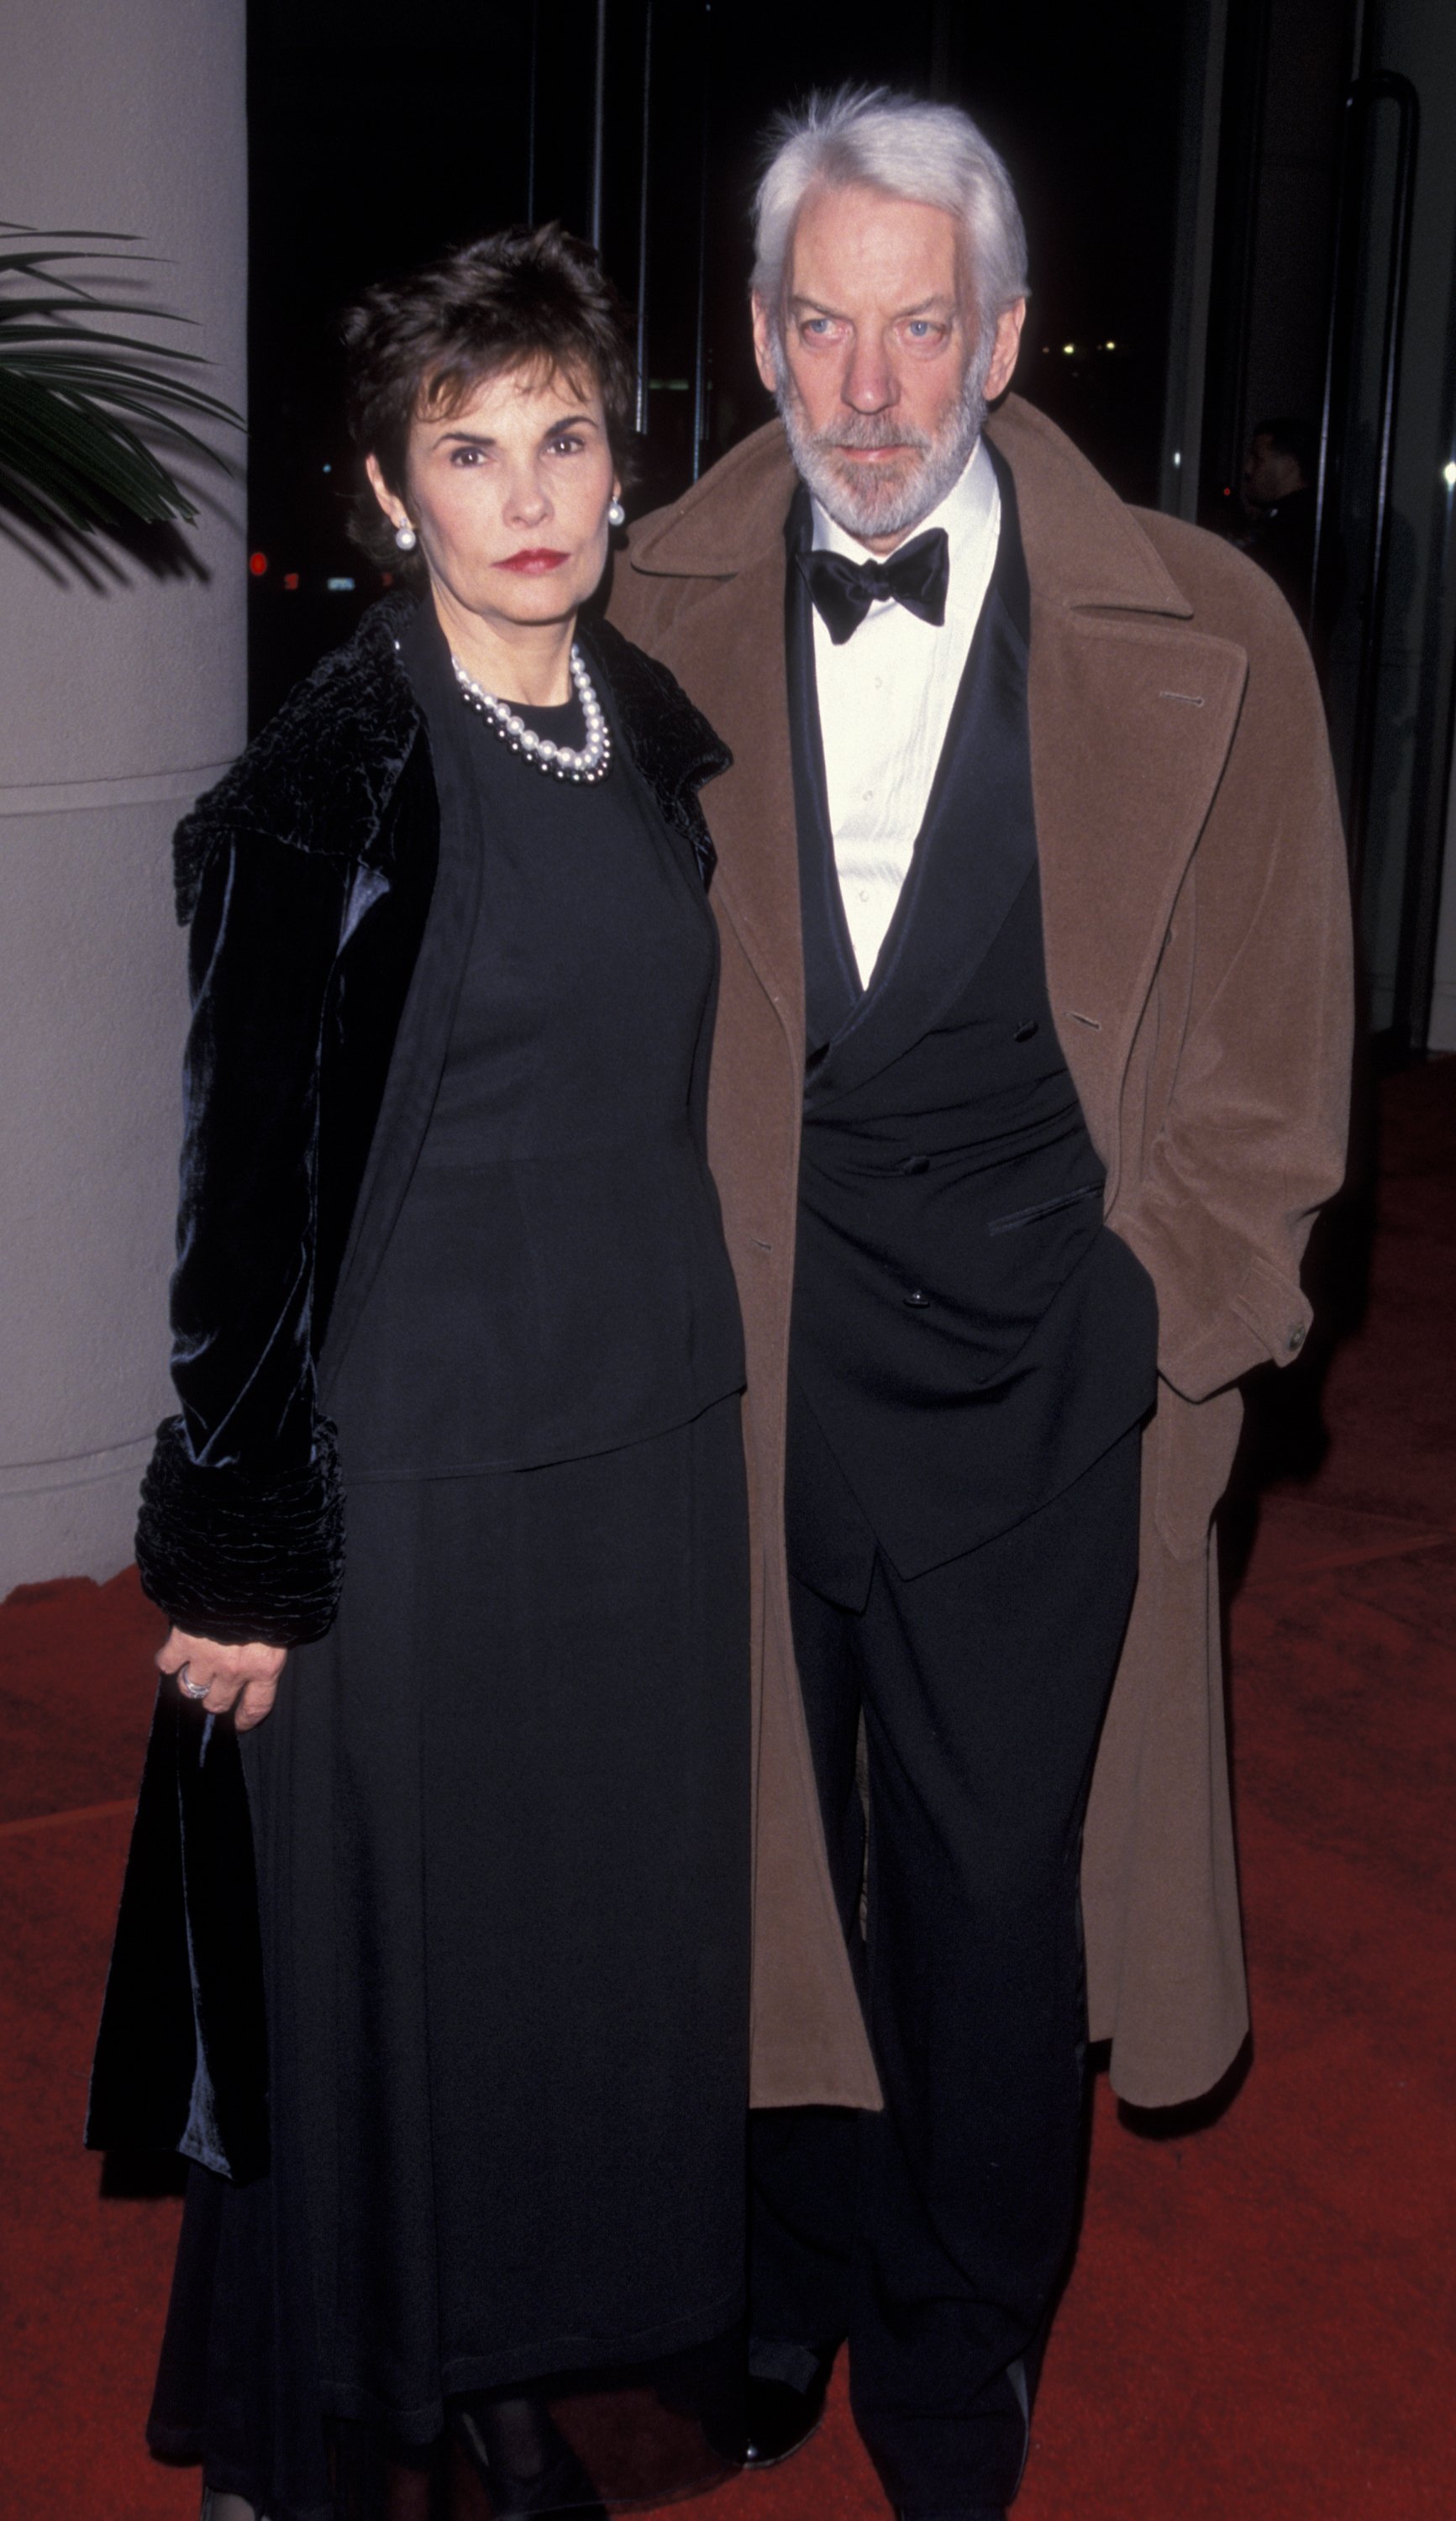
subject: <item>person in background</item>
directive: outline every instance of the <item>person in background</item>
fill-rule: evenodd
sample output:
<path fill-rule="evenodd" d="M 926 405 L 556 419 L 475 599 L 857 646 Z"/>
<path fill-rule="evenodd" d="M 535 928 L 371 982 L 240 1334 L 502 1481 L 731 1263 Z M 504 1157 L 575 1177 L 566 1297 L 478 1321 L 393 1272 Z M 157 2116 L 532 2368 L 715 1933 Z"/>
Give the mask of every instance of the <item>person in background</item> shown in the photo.
<path fill-rule="evenodd" d="M 1311 618 L 1318 464 L 1318 434 L 1309 422 L 1288 418 L 1261 421 L 1252 432 L 1243 470 L 1243 500 L 1251 523 L 1240 545 L 1277 582 L 1303 627 Z"/>
<path fill-rule="evenodd" d="M 352 429 L 368 472 L 363 538 L 416 585 L 376 605 L 179 828 L 175 865 L 193 986 L 172 1357 L 178 1399 L 146 1476 L 137 1549 L 145 1588 L 172 1622 L 94 2075 L 90 2140 L 174 2145 L 193 2165 L 149 2438 L 162 2456 L 201 2462 L 211 2521 L 409 2521 L 449 2511 L 600 2516 L 608 2499 L 723 2475 L 702 2426 L 742 2304 L 749 1981 L 751 1725 L 742 1326 L 704 1141 L 719 949 L 706 894 L 714 857 L 697 796 L 729 756 L 666 671 L 583 612 L 606 569 L 634 409 L 632 362 L 615 302 L 591 251 L 555 228 L 492 236 L 363 299 L 346 322 Z M 583 2432 L 629 2366 L 648 2412 Z"/>

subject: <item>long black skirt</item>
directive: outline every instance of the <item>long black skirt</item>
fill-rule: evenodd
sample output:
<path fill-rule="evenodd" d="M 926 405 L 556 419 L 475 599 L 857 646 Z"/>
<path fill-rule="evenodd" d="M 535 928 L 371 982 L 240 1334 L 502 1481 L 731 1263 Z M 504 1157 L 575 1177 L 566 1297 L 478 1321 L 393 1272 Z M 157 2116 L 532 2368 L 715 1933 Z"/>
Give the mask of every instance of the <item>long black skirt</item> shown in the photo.
<path fill-rule="evenodd" d="M 330 1638 L 290 1658 L 275 1713 L 244 1747 L 257 1849 L 270 2033 L 271 2173 L 240 2189 L 202 2170 L 193 2175 L 149 2437 L 162 2456 L 203 2459 L 205 2479 L 278 2521 L 310 2521 L 335 2511 L 332 2442 L 342 2424 L 420 2452 L 443 2437 L 450 2401 L 516 2383 L 598 2399 L 612 2379 L 660 2366 L 665 2426 L 596 2425 L 596 2484 L 608 2500 L 679 2490 L 704 2448 L 685 2418 L 703 2350 L 734 2329 L 742 2309 L 750 1900 L 747 1533 L 738 1398 L 668 1434 L 590 1459 L 490 1476 L 359 1482 L 349 1496 L 348 1575 Z"/>

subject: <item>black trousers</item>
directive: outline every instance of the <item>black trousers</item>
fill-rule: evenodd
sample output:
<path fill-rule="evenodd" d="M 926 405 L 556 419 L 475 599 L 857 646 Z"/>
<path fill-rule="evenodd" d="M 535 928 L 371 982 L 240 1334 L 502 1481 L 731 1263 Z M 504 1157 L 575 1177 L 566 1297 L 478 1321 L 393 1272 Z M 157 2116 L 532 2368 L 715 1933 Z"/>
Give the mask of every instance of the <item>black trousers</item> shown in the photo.
<path fill-rule="evenodd" d="M 833 1870 L 886 2096 L 883 2115 L 801 2108 L 754 2114 L 751 2369 L 802 2387 L 817 2356 L 848 2337 L 854 2416 L 892 2501 L 916 2514 L 951 2515 L 1011 2500 L 1024 2461 L 1036 2369 L 1074 2234 L 1082 2144 L 1085 2017 L 1078 1884 L 1080 1838 L 1095 1746 L 1131 1603 L 1137 1565 L 1140 1435 L 1134 1428 L 1064 1492 L 1004 1536 L 910 1582 L 875 1554 L 859 1609 L 793 1579 L 794 1630 Z M 860 1935 L 865 1817 L 855 1765 L 861 1717 L 868 1759 L 867 1936 Z M 791 1482 L 811 1476 L 823 1444 L 791 1442 Z M 811 1520 L 803 1496 L 791 1498 L 790 1535 Z"/>

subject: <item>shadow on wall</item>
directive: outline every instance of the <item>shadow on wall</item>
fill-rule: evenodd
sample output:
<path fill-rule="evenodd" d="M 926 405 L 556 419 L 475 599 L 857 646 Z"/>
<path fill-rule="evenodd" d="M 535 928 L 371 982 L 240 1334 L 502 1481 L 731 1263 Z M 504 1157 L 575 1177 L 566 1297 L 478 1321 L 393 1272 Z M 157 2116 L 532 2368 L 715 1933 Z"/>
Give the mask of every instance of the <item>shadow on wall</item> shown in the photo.
<path fill-rule="evenodd" d="M 179 527 L 120 517 L 105 530 L 74 531 L 59 526 L 44 537 L 27 526 L 23 515 L 8 508 L 0 489 L 0 533 L 58 585 L 78 581 L 99 594 L 133 583 L 137 573 L 159 582 L 187 580 L 206 585 L 212 575 Z"/>

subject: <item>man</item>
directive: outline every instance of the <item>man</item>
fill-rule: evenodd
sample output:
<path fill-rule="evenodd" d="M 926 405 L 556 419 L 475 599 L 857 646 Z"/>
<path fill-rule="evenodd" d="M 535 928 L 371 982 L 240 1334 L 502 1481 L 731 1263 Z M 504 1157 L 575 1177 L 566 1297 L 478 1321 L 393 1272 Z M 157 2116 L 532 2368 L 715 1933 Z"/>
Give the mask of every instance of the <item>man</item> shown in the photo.
<path fill-rule="evenodd" d="M 1004 167 L 964 115 L 879 94 L 819 100 L 786 125 L 760 191 L 753 316 L 758 362 L 782 415 L 634 533 L 613 599 L 618 619 L 670 665 L 734 749 L 736 766 L 708 792 L 723 955 L 711 1141 L 750 1338 L 750 1445 L 761 1547 L 761 1663 L 750 2412 L 752 2456 L 783 2456 L 813 2430 L 838 2344 L 848 2338 L 853 2410 L 890 2498 L 912 2521 L 988 2521 L 1017 2492 L 1038 2361 L 1073 2234 L 1087 2038 L 1077 1869 L 1095 1755 L 1081 1873 L 1093 2038 L 1112 2038 L 1114 2082 L 1133 2101 L 1164 2104 L 1207 2088 L 1232 2061 L 1246 2030 L 1208 1535 L 1239 1429 L 1238 1376 L 1299 1351 L 1308 1316 L 1297 1270 L 1311 1214 L 1340 1182 L 1349 1017 L 1343 869 L 1320 712 L 1303 643 L 1274 588 L 1223 542 L 1123 506 L 1053 427 L 1006 394 L 1025 309 L 1022 228 Z M 846 1951 L 871 2038 L 881 2110 L 847 1998 Z M 805 1719 L 820 1810 L 806 1798 Z"/>
<path fill-rule="evenodd" d="M 1251 522 L 1242 547 L 1272 576 L 1302 622 L 1310 619 L 1316 516 L 1317 435 L 1310 425 L 1297 418 L 1261 421 L 1252 432 L 1243 473 L 1244 501 Z"/>

